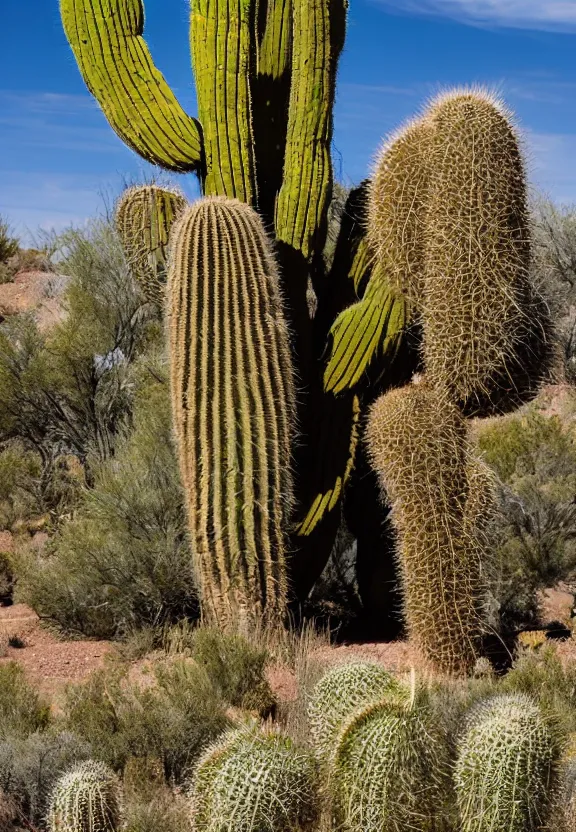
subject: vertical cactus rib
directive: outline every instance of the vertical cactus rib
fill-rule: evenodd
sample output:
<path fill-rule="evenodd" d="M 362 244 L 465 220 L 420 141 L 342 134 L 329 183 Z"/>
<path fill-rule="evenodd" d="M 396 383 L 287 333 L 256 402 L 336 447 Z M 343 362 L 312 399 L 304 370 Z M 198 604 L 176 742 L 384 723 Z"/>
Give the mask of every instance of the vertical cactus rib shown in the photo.
<path fill-rule="evenodd" d="M 253 26 L 253 3 L 249 0 L 193 0 L 191 8 L 190 36 L 199 113 L 205 136 L 206 177 L 203 191 L 208 195 L 219 195 L 238 199 L 248 204 L 254 204 L 257 200 L 251 106 L 250 79 L 255 70 L 255 58 L 252 52 Z"/>
<path fill-rule="evenodd" d="M 293 0 L 293 42 L 292 75 L 283 183 L 278 196 L 275 222 L 277 238 L 309 258 L 315 246 L 322 246 L 328 205 L 332 186 L 332 168 L 330 150 L 332 134 L 332 117 L 338 56 L 343 40 L 340 36 L 345 10 L 344 0 Z"/>
<path fill-rule="evenodd" d="M 279 80 L 291 67 L 292 21 L 292 6 L 293 0 L 259 0 L 259 26 L 261 33 L 258 45 L 257 74 Z"/>
<path fill-rule="evenodd" d="M 77 765 L 61 777 L 57 782 L 51 797 L 47 819 L 49 832 L 119 832 L 122 825 L 122 794 L 120 781 L 113 771 L 101 762 L 88 760 Z"/>
<path fill-rule="evenodd" d="M 163 304 L 167 267 L 168 247 L 171 229 L 188 203 L 180 193 L 153 185 L 129 188 L 123 194 L 117 205 L 115 219 L 128 263 L 134 275 L 140 284 L 148 300 L 160 306 Z"/>
<path fill-rule="evenodd" d="M 183 481 L 187 494 L 192 546 L 203 600 L 210 617 L 223 625 L 249 621 L 262 615 L 273 617 L 283 613 L 287 589 L 284 534 L 292 503 L 290 463 L 295 401 L 288 333 L 284 321 L 276 271 L 261 222 L 253 210 L 234 200 L 212 196 L 188 208 L 175 232 L 168 295 L 173 408 Z"/>
<path fill-rule="evenodd" d="M 147 46 L 142 37 L 144 18 L 142 0 L 60 0 L 60 9 L 65 32 L 87 87 L 98 101 L 112 127 L 124 142 L 145 159 L 166 169 L 184 172 L 200 169 L 202 162 L 202 135 L 198 122 L 184 112 L 163 77 L 154 64 Z"/>

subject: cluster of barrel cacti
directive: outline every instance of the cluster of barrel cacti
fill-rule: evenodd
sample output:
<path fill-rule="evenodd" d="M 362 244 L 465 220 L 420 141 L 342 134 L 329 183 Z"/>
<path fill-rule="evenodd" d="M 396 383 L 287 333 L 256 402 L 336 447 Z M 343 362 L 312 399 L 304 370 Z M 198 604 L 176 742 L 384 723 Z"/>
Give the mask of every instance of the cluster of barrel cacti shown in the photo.
<path fill-rule="evenodd" d="M 191 832 L 307 832 L 316 828 L 344 832 L 502 832 L 538 832 L 543 829 L 576 832 L 574 758 L 554 716 L 528 694 L 499 692 L 496 685 L 460 699 L 459 716 L 447 721 L 440 717 L 433 689 L 414 676 L 397 679 L 378 664 L 360 659 L 328 669 L 308 694 L 309 745 L 298 745 L 280 728 L 245 716 L 204 751 L 192 768 L 186 795 Z M 104 764 L 87 760 L 63 775 L 54 788 L 48 814 L 48 832 L 117 832 L 129 825 L 120 778 Z"/>
<path fill-rule="evenodd" d="M 206 198 L 188 207 L 179 194 L 152 186 L 129 190 L 118 206 L 118 224 L 131 266 L 151 301 L 166 302 L 174 420 L 198 582 L 206 615 L 224 626 L 283 619 L 290 601 L 297 611 L 325 566 L 343 514 L 356 536 L 359 594 L 382 618 L 396 615 L 387 597 L 393 581 L 382 581 L 380 596 L 372 590 L 386 553 L 375 546 L 386 511 L 367 476 L 353 477 L 354 461 L 367 458 L 366 444 L 359 440 L 360 416 L 383 390 L 394 388 L 371 408 L 367 444 L 371 460 L 392 505 L 409 630 L 428 658 L 450 673 L 470 669 L 477 655 L 482 632 L 486 531 L 493 503 L 490 477 L 468 447 L 465 416 L 501 412 L 533 396 L 543 371 L 547 342 L 546 313 L 528 282 L 530 251 L 523 165 L 515 133 L 501 104 L 482 92 L 464 91 L 442 96 L 384 147 L 370 184 L 354 190 L 348 199 L 331 263 L 323 256 L 333 176 L 330 149 L 337 63 L 344 42 L 347 0 L 192 0 L 191 45 L 201 125 L 183 111 L 153 62 L 143 37 L 143 0 L 60 0 L 64 27 L 85 81 L 119 136 L 145 159 L 174 172 L 196 171 Z M 425 377 L 402 388 L 423 368 Z"/>

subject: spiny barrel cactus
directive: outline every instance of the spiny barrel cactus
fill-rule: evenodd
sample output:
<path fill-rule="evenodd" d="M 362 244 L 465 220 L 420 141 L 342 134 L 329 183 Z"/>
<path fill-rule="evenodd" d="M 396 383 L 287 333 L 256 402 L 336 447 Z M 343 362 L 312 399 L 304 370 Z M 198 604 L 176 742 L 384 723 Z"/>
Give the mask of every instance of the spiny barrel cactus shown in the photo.
<path fill-rule="evenodd" d="M 343 726 L 332 759 L 331 786 L 334 797 L 333 813 L 337 828 L 353 832 L 404 832 L 408 829 L 420 832 L 430 832 L 438 828 L 442 799 L 443 757 L 440 744 L 434 736 L 429 716 L 424 707 L 405 698 L 400 701 L 388 701 L 357 710 Z"/>
<path fill-rule="evenodd" d="M 188 208 L 175 231 L 168 283 L 171 378 L 174 418 L 182 478 L 186 491 L 193 552 L 205 611 L 221 625 L 241 623 L 265 616 L 273 619 L 283 615 L 287 591 L 285 534 L 292 502 L 291 445 L 294 435 L 294 383 L 288 333 L 282 310 L 277 273 L 259 215 L 247 205 L 224 197 L 207 197 Z"/>
<path fill-rule="evenodd" d="M 309 753 L 296 747 L 290 739 L 275 732 L 252 728 L 241 728 L 226 735 L 205 752 L 194 771 L 190 795 L 192 825 L 195 832 L 296 832 L 312 828 L 318 812 L 318 786 L 315 762 Z"/>
<path fill-rule="evenodd" d="M 404 299 L 391 295 L 384 280 L 372 281 L 369 296 L 332 330 L 338 315 L 350 304 L 363 299 L 372 269 L 363 224 L 349 222 L 351 204 L 365 199 L 361 187 L 351 194 L 336 244 L 338 257 L 324 258 L 333 175 L 330 151 L 337 66 L 345 35 L 347 0 L 192 0 L 190 40 L 200 120 L 185 113 L 154 63 L 143 36 L 145 11 L 141 0 L 60 0 L 62 22 L 83 77 L 117 134 L 143 158 L 169 171 L 197 173 L 204 195 L 235 198 L 257 209 L 276 245 L 284 311 L 291 333 L 291 353 L 300 392 L 297 400 L 299 439 L 294 443 L 291 462 L 295 491 L 294 513 L 284 530 L 291 533 L 287 583 L 297 611 L 326 564 L 340 523 L 342 503 L 357 489 L 353 475 L 360 409 L 369 393 L 366 372 L 376 366 L 378 378 L 393 365 L 393 377 L 408 380 L 412 371 L 414 350 L 403 351 L 403 334 L 407 321 Z M 368 583 L 373 548 L 359 545 L 359 557 Z M 381 528 L 379 502 L 373 500 L 374 526 Z M 148 250 L 141 240 L 127 243 L 138 251 Z M 214 237 L 213 251 L 229 244 Z M 335 354 L 325 377 L 332 341 Z M 205 462 L 206 469 L 214 470 L 214 458 Z M 217 373 L 222 380 L 228 370 L 224 365 Z M 227 569 L 236 570 L 236 562 L 231 559 Z M 220 540 L 217 528 L 210 536 Z"/>
<path fill-rule="evenodd" d="M 120 783 L 116 775 L 104 763 L 87 761 L 79 764 L 62 776 L 55 786 L 50 802 L 48 817 L 49 832 L 119 832 L 121 824 L 121 808 L 122 800 Z"/>
<path fill-rule="evenodd" d="M 188 203 L 180 193 L 152 185 L 147 186 L 129 188 L 123 194 L 116 207 L 116 223 L 129 264 L 135 277 L 139 281 L 148 300 L 159 305 L 163 305 L 167 268 L 167 254 L 171 228 Z"/>
<path fill-rule="evenodd" d="M 357 661 L 335 666 L 327 671 L 313 689 L 308 706 L 308 717 L 315 750 L 322 759 L 328 759 L 338 738 L 343 723 L 347 721 L 354 712 L 369 705 L 381 702 L 387 696 L 401 696 L 403 692 L 402 686 L 379 664 L 363 661 Z"/>
<path fill-rule="evenodd" d="M 425 234 L 425 255 L 422 292 L 425 370 L 434 383 L 447 387 L 453 400 L 472 413 L 513 408 L 533 394 L 541 378 L 541 367 L 536 365 L 546 347 L 546 317 L 537 314 L 537 302 L 529 282 L 531 251 L 524 166 L 517 137 L 509 114 L 498 99 L 479 91 L 455 91 L 436 98 L 426 114 L 431 126 L 429 190 Z"/>
<path fill-rule="evenodd" d="M 377 165 L 370 200 L 370 234 L 381 268 L 409 304 L 423 334 L 423 381 L 383 395 L 371 409 L 367 437 L 371 459 L 385 494 L 392 503 L 409 630 L 427 657 L 443 670 L 460 673 L 472 668 L 482 637 L 484 560 L 489 551 L 488 532 L 495 507 L 493 483 L 468 448 L 465 416 L 505 411 L 534 396 L 549 359 L 549 321 L 544 304 L 529 285 L 530 243 L 524 170 L 518 141 L 507 113 L 498 100 L 479 90 L 458 90 L 438 97 L 417 121 L 406 126 L 384 150 Z"/>
<path fill-rule="evenodd" d="M 554 737 L 536 703 L 529 696 L 514 694 L 494 696 L 474 708 L 468 718 L 467 726 L 460 741 L 454 776 L 462 832 L 536 832 L 545 822 L 552 792 L 556 749 Z"/>
<path fill-rule="evenodd" d="M 576 759 L 571 759 L 564 762 L 562 767 L 559 787 L 557 791 L 555 812 L 554 817 L 558 827 L 559 832 L 575 832 L 576 828 Z"/>
<path fill-rule="evenodd" d="M 410 635 L 426 657 L 446 672 L 457 673 L 471 669 L 477 657 L 482 630 L 482 605 L 484 597 L 482 562 L 484 552 L 482 530 L 479 520 L 484 503 L 482 497 L 468 480 L 468 473 L 476 471 L 467 441 L 465 420 L 457 407 L 424 381 L 388 393 L 377 401 L 371 410 L 367 433 L 367 440 L 373 464 L 391 501 L 398 538 L 398 551 L 403 579 L 405 613 Z M 476 500 L 478 505 L 466 511 L 470 500 Z"/>

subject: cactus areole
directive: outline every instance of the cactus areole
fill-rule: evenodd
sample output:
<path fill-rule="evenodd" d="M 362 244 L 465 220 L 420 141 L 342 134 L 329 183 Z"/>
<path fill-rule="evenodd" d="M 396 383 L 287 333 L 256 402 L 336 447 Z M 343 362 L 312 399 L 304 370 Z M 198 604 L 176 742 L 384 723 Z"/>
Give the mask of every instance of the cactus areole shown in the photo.
<path fill-rule="evenodd" d="M 190 41 L 199 119 L 186 114 L 153 61 L 145 40 L 143 0 L 59 0 L 64 29 L 85 82 L 119 137 L 144 159 L 170 172 L 197 174 L 208 208 L 184 210 L 177 194 L 151 189 L 120 204 L 119 225 L 131 263 L 151 300 L 166 303 L 176 435 L 190 521 L 191 539 L 205 611 L 219 622 L 250 614 L 278 617 L 289 602 L 297 613 L 326 564 L 343 515 L 358 541 L 357 574 L 367 620 L 379 623 L 379 636 L 397 630 L 392 549 L 375 476 L 371 475 L 362 436 L 363 415 L 379 394 L 409 383 L 423 356 L 456 405 L 469 411 L 484 399 L 501 402 L 500 388 L 515 385 L 506 370 L 525 366 L 517 356 L 529 353 L 534 359 L 515 399 L 532 395 L 541 336 L 531 310 L 535 305 L 525 284 L 527 245 L 521 162 L 507 119 L 489 103 L 442 103 L 398 138 L 369 185 L 364 183 L 350 193 L 340 221 L 330 224 L 333 183 L 331 148 L 337 67 L 344 43 L 348 0 L 191 0 Z M 476 281 L 458 273 L 459 251 L 467 248 L 475 221 L 495 240 L 491 251 L 480 243 L 474 259 Z M 496 333 L 490 308 L 477 309 L 466 293 L 467 283 L 489 308 L 493 294 L 505 313 L 504 331 Z M 462 132 L 465 140 L 456 175 L 435 163 Z M 487 169 L 500 171 L 496 199 L 485 187 Z M 467 143 L 483 148 L 477 166 L 470 170 Z M 463 358 L 451 334 L 467 326 Z M 470 129 L 487 139 L 467 134 L 460 114 L 471 110 Z M 421 286 L 428 297 L 423 309 L 415 300 Z M 454 304 L 454 322 L 444 320 L 447 303 Z M 454 245 L 444 252 L 440 243 L 447 233 Z M 475 200 L 486 200 L 486 210 L 474 213 Z M 501 283 L 512 267 L 510 292 Z M 497 240 L 489 228 L 503 228 Z M 455 284 L 446 291 L 439 278 Z M 437 307 L 443 320 L 432 320 Z"/>

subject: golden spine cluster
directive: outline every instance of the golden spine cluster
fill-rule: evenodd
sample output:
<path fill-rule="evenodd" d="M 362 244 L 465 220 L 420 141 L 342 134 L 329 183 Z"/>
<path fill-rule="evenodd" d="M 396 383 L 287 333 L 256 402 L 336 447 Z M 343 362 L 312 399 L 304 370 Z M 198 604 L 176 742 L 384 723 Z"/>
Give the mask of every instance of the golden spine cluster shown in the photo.
<path fill-rule="evenodd" d="M 169 337 L 173 409 L 182 478 L 186 493 L 192 547 L 205 612 L 222 626 L 247 624 L 253 619 L 283 617 L 287 592 L 285 535 L 292 503 L 291 454 L 294 431 L 295 395 L 287 327 L 283 317 L 277 272 L 261 222 L 254 210 L 238 201 L 215 197 L 202 199 L 186 211 L 175 231 L 169 275 Z"/>

